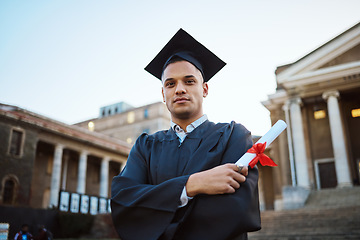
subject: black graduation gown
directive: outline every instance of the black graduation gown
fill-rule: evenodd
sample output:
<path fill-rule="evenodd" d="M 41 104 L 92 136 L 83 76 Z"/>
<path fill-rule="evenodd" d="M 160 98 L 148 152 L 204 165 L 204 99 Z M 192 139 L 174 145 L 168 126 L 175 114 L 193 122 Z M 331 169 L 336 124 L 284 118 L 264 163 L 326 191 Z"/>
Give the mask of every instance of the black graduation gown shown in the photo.
<path fill-rule="evenodd" d="M 116 176 L 112 182 L 112 196 L 111 205 L 114 225 L 121 239 L 126 240 L 159 239 L 163 240 L 176 239 L 187 240 L 194 239 L 198 240 L 207 239 L 221 240 L 230 239 L 246 239 L 248 231 L 255 231 L 260 229 L 260 216 L 258 200 L 258 168 L 250 169 L 247 179 L 235 193 L 219 195 L 196 195 L 185 207 L 179 208 L 180 197 L 189 176 L 193 173 L 209 169 L 225 163 L 235 163 L 252 145 L 251 133 L 241 125 L 234 122 L 213 124 L 215 123 L 206 121 L 188 134 L 181 146 L 175 133 L 172 129 L 165 131 L 160 131 L 152 135 L 142 134 L 137 140 L 130 153 L 126 166 L 120 175 Z"/>

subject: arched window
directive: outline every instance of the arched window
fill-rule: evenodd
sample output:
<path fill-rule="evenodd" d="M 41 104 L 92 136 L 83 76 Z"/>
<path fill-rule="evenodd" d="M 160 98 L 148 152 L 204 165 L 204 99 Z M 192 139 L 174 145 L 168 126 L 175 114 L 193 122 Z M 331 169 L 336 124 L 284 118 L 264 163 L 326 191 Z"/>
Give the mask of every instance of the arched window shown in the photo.
<path fill-rule="evenodd" d="M 17 190 L 18 184 L 17 178 L 14 176 L 15 177 L 9 176 L 7 176 L 3 178 L 2 185 L 2 203 L 11 205 L 15 204 Z"/>
<path fill-rule="evenodd" d="M 14 180 L 10 179 L 8 179 L 7 181 L 6 179 L 4 186 L 3 199 L 3 203 L 6 204 L 12 204 L 14 199 L 15 185 L 15 184 Z"/>

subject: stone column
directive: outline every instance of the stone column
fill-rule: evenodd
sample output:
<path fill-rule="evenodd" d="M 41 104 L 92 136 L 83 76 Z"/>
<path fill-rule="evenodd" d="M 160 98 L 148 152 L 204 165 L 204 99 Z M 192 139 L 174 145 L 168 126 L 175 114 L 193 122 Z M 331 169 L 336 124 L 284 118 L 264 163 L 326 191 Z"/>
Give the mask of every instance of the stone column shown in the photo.
<path fill-rule="evenodd" d="M 60 186 L 61 176 L 62 154 L 63 156 L 63 145 L 59 144 L 58 143 L 55 147 L 54 155 L 53 160 L 53 164 L 51 180 L 50 197 L 49 206 L 50 208 L 57 207 L 58 207 L 59 197 Z"/>
<path fill-rule="evenodd" d="M 264 192 L 263 181 L 263 177 L 259 177 L 262 175 L 262 172 L 259 168 L 258 188 L 259 199 L 259 203 L 260 211 L 265 211 L 266 209 L 265 197 L 263 196 L 265 195 Z"/>
<path fill-rule="evenodd" d="M 100 177 L 100 186 L 99 193 L 100 197 L 108 198 L 108 187 L 109 169 L 109 160 L 111 160 L 107 157 L 104 157 L 102 160 L 101 164 Z"/>
<path fill-rule="evenodd" d="M 64 191 L 66 190 L 67 174 L 68 164 L 69 158 L 69 154 L 68 149 L 66 152 L 65 150 L 64 157 L 64 162 L 62 175 L 62 179 L 61 190 Z"/>
<path fill-rule="evenodd" d="M 290 118 L 292 130 L 293 143 L 294 151 L 295 166 L 296 174 L 297 185 L 301 187 L 310 188 L 310 185 L 308 169 L 306 152 L 304 132 L 301 111 L 301 103 L 302 103 L 300 98 L 296 98 L 291 100 L 290 107 Z"/>
<path fill-rule="evenodd" d="M 126 162 L 120 162 L 120 174 L 122 172 L 126 165 Z"/>
<path fill-rule="evenodd" d="M 323 93 L 322 97 L 327 101 L 328 110 L 330 126 L 332 142 L 335 161 L 335 165 L 338 184 L 338 187 L 342 187 L 351 186 L 352 184 L 350 175 L 348 159 L 346 150 L 345 139 L 339 106 L 338 101 L 339 95 L 339 91 L 330 91 Z"/>
<path fill-rule="evenodd" d="M 77 193 L 81 194 L 85 194 L 86 185 L 86 181 L 87 163 L 87 153 L 86 151 L 82 151 L 80 155 L 78 169 L 78 178 Z"/>
<path fill-rule="evenodd" d="M 288 102 L 287 101 L 283 107 L 283 109 L 285 113 L 285 120 L 288 126 L 287 127 L 287 138 L 288 142 L 289 154 L 290 168 L 291 174 L 292 186 L 296 186 L 296 174 L 294 160 L 294 155 L 292 138 L 291 133 L 291 125 L 289 111 L 289 107 L 290 103 Z"/>

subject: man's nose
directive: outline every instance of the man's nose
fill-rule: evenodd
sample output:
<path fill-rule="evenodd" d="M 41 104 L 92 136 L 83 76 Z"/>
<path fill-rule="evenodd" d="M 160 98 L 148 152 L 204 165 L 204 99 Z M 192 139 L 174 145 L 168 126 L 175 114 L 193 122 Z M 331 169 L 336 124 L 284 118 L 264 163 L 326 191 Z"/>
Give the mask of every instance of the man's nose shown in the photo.
<path fill-rule="evenodd" d="M 176 95 L 186 94 L 184 93 L 186 93 L 186 89 L 185 85 L 181 82 L 177 84 L 176 89 Z"/>

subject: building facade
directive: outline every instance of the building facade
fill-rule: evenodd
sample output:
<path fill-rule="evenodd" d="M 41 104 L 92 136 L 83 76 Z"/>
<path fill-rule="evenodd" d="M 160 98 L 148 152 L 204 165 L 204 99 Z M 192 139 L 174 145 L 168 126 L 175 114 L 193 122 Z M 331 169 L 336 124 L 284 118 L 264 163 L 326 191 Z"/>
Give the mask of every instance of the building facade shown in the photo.
<path fill-rule="evenodd" d="M 359 170 L 360 154 L 360 22 L 346 31 L 292 64 L 277 67 L 276 72 L 277 89 L 275 93 L 268 96 L 268 100 L 262 103 L 271 112 L 271 120 L 273 124 L 279 119 L 283 119 L 289 124 L 285 134 L 281 134 L 278 140 L 272 145 L 271 154 L 275 161 L 280 163 L 278 168 L 273 168 L 269 174 L 274 194 L 274 208 L 278 209 L 298 207 L 303 205 L 309 190 L 340 187 L 350 187 L 359 184 L 360 174 Z"/>
<path fill-rule="evenodd" d="M 164 103 L 159 102 L 135 108 L 123 102 L 110 105 L 101 108 L 99 117 L 75 124 L 77 126 L 89 129 L 89 130 L 102 133 L 109 136 L 125 141 L 130 144 L 134 144 L 139 135 L 140 135 L 144 132 L 151 134 L 160 130 L 169 129 L 170 125 L 170 115 Z"/>
<path fill-rule="evenodd" d="M 131 146 L 125 142 L 108 136 L 75 126 L 68 125 L 23 109 L 13 106 L 0 104 L 0 205 L 23 206 L 35 208 L 59 208 L 61 200 L 70 209 L 70 205 L 74 203 L 73 210 L 80 211 L 80 201 L 87 201 L 88 211 L 92 200 L 94 213 L 99 210 L 99 198 L 103 198 L 107 208 L 110 195 L 110 184 L 113 177 L 118 174 L 126 162 Z M 62 193 L 68 196 L 68 203 L 61 198 Z"/>

